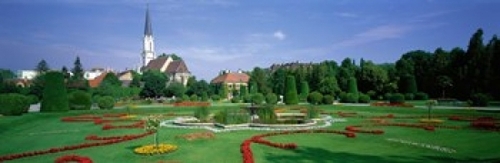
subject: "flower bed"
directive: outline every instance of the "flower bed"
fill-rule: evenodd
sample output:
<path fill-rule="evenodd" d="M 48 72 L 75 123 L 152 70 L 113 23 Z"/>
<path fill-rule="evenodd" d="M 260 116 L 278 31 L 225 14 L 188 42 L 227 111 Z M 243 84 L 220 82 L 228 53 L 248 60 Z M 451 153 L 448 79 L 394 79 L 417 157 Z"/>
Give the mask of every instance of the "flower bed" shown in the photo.
<path fill-rule="evenodd" d="M 125 129 L 140 128 L 144 128 L 145 121 L 141 120 L 133 124 L 129 125 L 117 125 L 105 124 L 102 128 L 103 130 L 118 129 Z"/>
<path fill-rule="evenodd" d="M 358 129 L 363 126 L 347 126 L 345 129 L 345 130 L 358 133 L 366 133 L 380 135 L 378 134 L 382 134 L 385 132 L 382 130 L 366 130 Z"/>
<path fill-rule="evenodd" d="M 215 138 L 215 134 L 214 134 L 211 132 L 201 132 L 197 133 L 192 133 L 180 135 L 179 135 L 175 137 L 182 138 L 189 141 L 201 139 L 211 139 Z"/>
<path fill-rule="evenodd" d="M 55 163 L 71 163 L 75 162 L 80 163 L 93 163 L 93 161 L 88 157 L 81 156 L 75 155 L 65 155 L 60 157 L 55 160 Z"/>
<path fill-rule="evenodd" d="M 174 103 L 174 106 L 177 107 L 191 107 L 196 106 L 203 107 L 207 107 L 211 105 L 209 102 L 195 102 L 189 101 L 185 101 L 183 102 L 178 102 Z"/>
<path fill-rule="evenodd" d="M 163 144 L 158 144 L 158 146 L 154 145 L 155 144 L 142 146 L 134 149 L 134 152 L 137 154 L 146 155 L 163 154 L 172 152 L 176 150 L 177 150 L 178 147 L 174 145 L 169 144 L 165 144 L 161 143 Z"/>

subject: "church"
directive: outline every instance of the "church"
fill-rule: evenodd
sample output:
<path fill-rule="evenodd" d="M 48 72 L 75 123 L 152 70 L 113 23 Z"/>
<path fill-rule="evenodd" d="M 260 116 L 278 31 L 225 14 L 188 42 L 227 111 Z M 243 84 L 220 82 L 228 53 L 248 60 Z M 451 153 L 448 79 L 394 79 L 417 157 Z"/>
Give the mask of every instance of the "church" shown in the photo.
<path fill-rule="evenodd" d="M 151 20 L 149 12 L 149 5 L 146 10 L 145 27 L 144 31 L 143 44 L 143 49 L 141 55 L 141 59 L 142 59 L 140 71 L 141 73 L 145 71 L 152 70 L 158 70 L 163 73 L 164 73 L 168 76 L 170 80 L 169 82 L 176 82 L 181 83 L 186 87 L 188 79 L 192 76 L 185 62 L 181 59 L 174 59 L 171 55 L 167 55 L 157 56 L 154 49 L 155 45 L 154 40 Z"/>

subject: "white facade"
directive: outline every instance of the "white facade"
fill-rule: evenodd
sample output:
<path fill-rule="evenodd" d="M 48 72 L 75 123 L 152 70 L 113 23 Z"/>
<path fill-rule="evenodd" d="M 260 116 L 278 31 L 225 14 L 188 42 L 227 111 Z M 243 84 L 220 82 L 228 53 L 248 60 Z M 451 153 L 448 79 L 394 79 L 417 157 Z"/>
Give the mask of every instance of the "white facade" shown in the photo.
<path fill-rule="evenodd" d="M 154 49 L 154 39 L 152 35 L 145 35 L 143 41 L 143 50 L 142 54 L 143 62 L 143 66 L 147 66 L 148 63 L 152 60 L 156 58 L 155 52 Z"/>
<path fill-rule="evenodd" d="M 95 69 L 97 70 L 87 71 L 85 71 L 84 74 L 84 78 L 87 80 L 92 80 L 99 76 L 104 72 L 100 70 Z"/>
<path fill-rule="evenodd" d="M 38 72 L 34 70 L 18 70 L 16 76 L 17 74 L 17 78 L 22 79 L 31 80 L 35 78 L 38 74 Z"/>

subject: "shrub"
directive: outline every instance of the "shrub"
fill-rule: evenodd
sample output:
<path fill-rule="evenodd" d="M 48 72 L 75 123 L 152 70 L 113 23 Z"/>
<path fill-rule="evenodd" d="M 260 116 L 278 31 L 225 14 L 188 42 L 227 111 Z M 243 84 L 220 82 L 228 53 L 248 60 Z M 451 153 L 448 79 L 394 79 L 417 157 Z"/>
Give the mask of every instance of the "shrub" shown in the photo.
<path fill-rule="evenodd" d="M 364 94 L 360 94 L 359 97 L 359 103 L 370 103 L 371 97 L 368 95 Z"/>
<path fill-rule="evenodd" d="M 70 110 L 90 110 L 91 106 L 91 98 L 90 94 L 86 93 L 87 92 L 80 90 L 78 90 L 70 94 L 69 99 L 69 106 Z"/>
<path fill-rule="evenodd" d="M 405 101 L 406 100 L 413 100 L 414 98 L 414 94 L 412 93 L 408 93 L 404 94 Z"/>
<path fill-rule="evenodd" d="M 340 102 L 347 103 L 357 103 L 358 101 L 358 95 L 353 93 L 349 93 L 345 94 L 341 94 L 340 100 L 342 101 Z"/>
<path fill-rule="evenodd" d="M 8 94 L 0 94 L 0 114 L 8 116 L 9 115 L 21 115 L 26 112 L 28 111 L 30 105 L 29 101 L 27 97 L 23 95 L 15 93 L 10 93 Z"/>
<path fill-rule="evenodd" d="M 371 90 L 367 92 L 366 95 L 367 95 L 371 98 L 369 99 L 376 99 L 377 98 L 376 93 L 375 91 Z M 361 95 L 360 96 L 361 98 Z"/>
<path fill-rule="evenodd" d="M 276 94 L 272 93 L 270 93 L 266 95 L 265 99 L 267 104 L 269 104 L 273 105 L 277 104 L 278 101 L 277 98 Z"/>
<path fill-rule="evenodd" d="M 263 103 L 264 101 L 264 95 L 261 93 L 256 93 L 252 95 L 252 103 L 258 105 Z"/>
<path fill-rule="evenodd" d="M 201 97 L 201 101 L 208 101 L 208 94 L 206 92 L 202 92 Z"/>
<path fill-rule="evenodd" d="M 428 100 L 428 94 L 427 94 L 423 92 L 419 92 L 415 94 L 415 98 L 413 99 L 418 100 Z"/>
<path fill-rule="evenodd" d="M 195 110 L 194 114 L 194 118 L 195 117 L 201 121 L 202 122 L 207 122 L 209 119 L 210 111 L 209 113 L 208 107 L 199 107 Z"/>
<path fill-rule="evenodd" d="M 358 88 L 356 78 L 352 77 L 350 79 L 349 77 L 348 84 L 348 93 L 358 94 Z"/>
<path fill-rule="evenodd" d="M 30 104 L 37 104 L 39 102 L 39 98 L 35 95 L 28 95 L 27 97 Z"/>
<path fill-rule="evenodd" d="M 180 97 L 182 97 L 182 101 L 189 101 L 190 99 L 190 97 L 188 95 L 184 94 Z"/>
<path fill-rule="evenodd" d="M 232 98 L 231 101 L 233 103 L 239 103 L 240 102 L 240 98 L 236 96 Z"/>
<path fill-rule="evenodd" d="M 211 99 L 213 100 L 211 101 L 219 101 L 220 100 L 220 96 L 218 95 L 212 95 Z"/>
<path fill-rule="evenodd" d="M 64 76 L 62 73 L 58 72 L 47 72 L 44 77 L 46 82 L 45 83 L 45 87 L 43 91 L 43 99 L 42 99 L 40 111 L 43 112 L 49 112 L 68 111 L 69 109 L 68 98 L 66 88 L 64 81 Z"/>
<path fill-rule="evenodd" d="M 243 97 L 243 102 L 246 103 L 251 103 L 252 101 L 252 95 L 246 95 L 244 96 Z"/>
<path fill-rule="evenodd" d="M 326 105 L 333 104 L 334 100 L 334 97 L 331 95 L 324 95 L 322 100 L 323 104 L 328 104 Z"/>
<path fill-rule="evenodd" d="M 310 106 L 309 108 L 308 106 L 307 114 L 307 118 L 310 119 L 316 118 L 319 117 L 320 113 L 320 110 L 314 107 Z M 329 96 L 328 94 L 327 96 Z"/>
<path fill-rule="evenodd" d="M 288 105 L 291 105 L 298 104 L 299 101 L 297 91 L 295 77 L 293 76 L 287 76 L 285 86 L 284 103 Z"/>
<path fill-rule="evenodd" d="M 488 106 L 488 105 L 490 98 L 488 95 L 481 93 L 475 93 L 477 94 L 473 94 L 471 97 L 472 106 Z"/>
<path fill-rule="evenodd" d="M 392 94 L 390 97 L 389 102 L 392 103 L 404 103 L 405 101 L 404 95 L 400 93 L 394 93 L 396 94 Z"/>
<path fill-rule="evenodd" d="M 98 101 L 98 105 L 100 109 L 112 109 L 114 106 L 115 101 L 113 97 L 109 96 L 105 96 L 101 97 Z"/>
<path fill-rule="evenodd" d="M 392 95 L 391 93 L 385 93 L 384 96 L 384 100 L 385 100 L 389 101 Z"/>
<path fill-rule="evenodd" d="M 323 99 L 323 95 L 320 93 L 316 91 L 315 91 L 311 93 L 310 93 L 307 99 L 309 100 L 307 101 L 311 104 L 316 105 L 320 104 L 321 100 Z"/>
<path fill-rule="evenodd" d="M 262 123 L 273 124 L 277 122 L 277 116 L 274 111 L 272 107 L 270 106 L 266 106 L 261 108 L 260 107 L 257 111 L 257 115 L 259 116 L 259 121 Z"/>
<path fill-rule="evenodd" d="M 214 117 L 215 121 L 219 123 L 226 124 L 237 124 L 246 123 L 249 121 L 249 117 L 248 113 L 244 110 L 232 109 L 227 109 L 227 108 L 217 113 Z"/>
<path fill-rule="evenodd" d="M 195 94 L 194 94 L 190 96 L 190 101 L 198 101 L 198 96 Z"/>

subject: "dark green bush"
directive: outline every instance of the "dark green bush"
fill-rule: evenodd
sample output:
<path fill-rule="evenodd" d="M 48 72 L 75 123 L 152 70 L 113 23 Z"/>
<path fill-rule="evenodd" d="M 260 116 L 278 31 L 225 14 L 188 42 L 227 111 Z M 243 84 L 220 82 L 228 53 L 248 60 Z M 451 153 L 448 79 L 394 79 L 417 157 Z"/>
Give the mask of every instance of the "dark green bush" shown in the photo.
<path fill-rule="evenodd" d="M 201 101 L 206 102 L 204 101 L 208 101 L 208 94 L 206 92 L 202 92 L 201 97 Z"/>
<path fill-rule="evenodd" d="M 91 106 L 91 98 L 90 94 L 86 93 L 86 92 L 81 90 L 77 90 L 77 91 L 72 92 L 69 97 L 69 106 L 70 110 L 90 110 Z"/>
<path fill-rule="evenodd" d="M 35 95 L 28 95 L 27 97 L 30 104 L 37 104 L 39 102 L 39 98 Z"/>
<path fill-rule="evenodd" d="M 321 100 L 323 99 L 323 95 L 320 93 L 316 91 L 315 91 L 311 93 L 310 93 L 307 99 L 309 100 L 307 101 L 311 104 L 316 105 L 320 104 Z"/>
<path fill-rule="evenodd" d="M 232 104 L 233 103 L 239 103 L 241 101 L 239 97 L 235 96 L 231 99 Z"/>
<path fill-rule="evenodd" d="M 219 101 L 220 100 L 220 96 L 218 95 L 212 95 L 211 99 L 213 100 L 211 101 Z"/>
<path fill-rule="evenodd" d="M 285 104 L 289 105 L 293 105 L 298 104 L 299 100 L 297 91 L 295 77 L 290 75 L 286 77 L 285 87 L 284 102 Z"/>
<path fill-rule="evenodd" d="M 12 115 L 13 115 L 17 116 L 27 112 L 29 108 L 30 105 L 29 100 L 26 96 L 20 94 L 14 93 L 10 93 L 6 94 L 0 94 L 0 114 L 7 116 Z"/>
<path fill-rule="evenodd" d="M 194 94 L 190 96 L 190 101 L 198 101 L 198 96 L 195 94 Z"/>
<path fill-rule="evenodd" d="M 371 98 L 370 97 L 369 95 L 364 94 L 360 94 L 359 97 L 359 101 L 358 99 L 359 103 L 370 103 Z"/>
<path fill-rule="evenodd" d="M 389 101 L 391 99 L 392 95 L 392 93 L 385 93 L 383 98 L 385 98 L 383 99 Z"/>
<path fill-rule="evenodd" d="M 277 116 L 274 111 L 272 107 L 270 106 L 266 106 L 259 108 L 257 111 L 257 115 L 259 116 L 259 120 L 261 123 L 272 124 L 276 123 L 277 121 Z"/>
<path fill-rule="evenodd" d="M 44 87 L 40 111 L 43 112 L 53 112 L 68 111 L 69 109 L 68 98 L 66 88 L 64 81 L 64 76 L 62 73 L 58 72 L 48 72 L 44 75 L 45 81 L 45 87 Z"/>
<path fill-rule="evenodd" d="M 405 98 L 403 94 L 399 93 L 394 93 L 396 94 L 392 94 L 389 100 L 390 103 L 403 103 L 405 102 Z"/>
<path fill-rule="evenodd" d="M 278 101 L 277 98 L 276 94 L 272 93 L 270 93 L 266 95 L 265 100 L 267 104 L 273 105 L 277 104 Z"/>
<path fill-rule="evenodd" d="M 243 102 L 246 103 L 251 103 L 252 101 L 252 95 L 248 94 L 244 96 L 243 97 Z"/>
<path fill-rule="evenodd" d="M 244 111 L 246 110 L 230 109 L 227 108 L 217 113 L 214 117 L 215 121 L 219 123 L 226 124 L 235 124 L 248 123 L 249 121 L 249 117 L 248 112 Z"/>
<path fill-rule="evenodd" d="M 377 95 L 375 91 L 371 90 L 367 92 L 366 95 L 367 95 L 371 98 L 369 99 L 377 99 Z"/>
<path fill-rule="evenodd" d="M 357 103 L 358 101 L 358 95 L 353 93 L 348 93 L 346 94 L 341 94 L 340 98 L 341 102 L 346 103 Z"/>
<path fill-rule="evenodd" d="M 115 101 L 113 97 L 109 96 L 105 96 L 101 97 L 98 101 L 98 105 L 100 109 L 112 109 L 114 107 Z"/>
<path fill-rule="evenodd" d="M 472 106 L 488 106 L 489 100 L 490 102 L 490 97 L 488 95 L 481 93 L 475 93 L 477 94 L 473 94 L 471 97 Z"/>
<path fill-rule="evenodd" d="M 333 104 L 334 100 L 334 97 L 331 95 L 324 95 L 322 100 L 323 104 L 329 105 Z"/>
<path fill-rule="evenodd" d="M 413 99 L 418 100 L 428 100 L 429 98 L 428 99 L 428 94 L 427 94 L 423 92 L 419 92 L 415 94 L 415 98 Z"/>
<path fill-rule="evenodd" d="M 414 94 L 412 93 L 405 93 L 404 96 L 405 100 L 413 100 L 414 98 Z"/>
<path fill-rule="evenodd" d="M 261 93 L 256 93 L 252 95 L 252 103 L 258 105 L 262 104 L 263 103 L 265 99 L 264 100 L 264 95 Z"/>
<path fill-rule="evenodd" d="M 307 115 L 307 119 L 309 119 L 318 118 L 320 114 L 320 110 L 319 109 L 312 106 L 310 106 L 309 108 L 308 106 Z M 328 94 L 327 96 L 329 96 Z"/>

